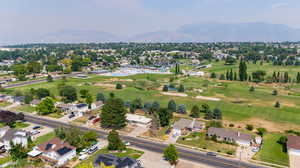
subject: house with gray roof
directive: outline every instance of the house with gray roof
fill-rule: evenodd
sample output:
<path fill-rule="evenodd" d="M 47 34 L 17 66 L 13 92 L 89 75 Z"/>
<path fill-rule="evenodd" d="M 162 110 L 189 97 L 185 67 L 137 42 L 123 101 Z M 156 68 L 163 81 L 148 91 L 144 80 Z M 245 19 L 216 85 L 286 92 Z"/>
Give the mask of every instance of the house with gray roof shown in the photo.
<path fill-rule="evenodd" d="M 211 137 L 216 136 L 217 140 L 221 141 L 225 141 L 238 144 L 238 145 L 243 146 L 251 146 L 253 139 L 251 135 L 250 134 L 242 133 L 242 132 L 229 129 L 223 128 L 210 127 L 207 132 L 207 136 Z"/>
<path fill-rule="evenodd" d="M 12 142 L 14 144 L 20 144 L 24 147 L 27 147 L 28 143 L 28 138 L 30 138 L 30 134 L 27 132 L 15 129 L 12 129 L 7 126 L 6 127 L 0 128 L 0 146 L 2 146 L 7 150 L 9 150 L 11 147 L 10 142 Z"/>
<path fill-rule="evenodd" d="M 196 121 L 194 118 L 193 120 L 189 119 L 181 118 L 180 120 L 176 121 L 173 125 L 173 136 L 179 136 L 183 133 L 181 132 L 188 131 L 199 131 L 205 127 L 205 123 L 200 121 Z"/>

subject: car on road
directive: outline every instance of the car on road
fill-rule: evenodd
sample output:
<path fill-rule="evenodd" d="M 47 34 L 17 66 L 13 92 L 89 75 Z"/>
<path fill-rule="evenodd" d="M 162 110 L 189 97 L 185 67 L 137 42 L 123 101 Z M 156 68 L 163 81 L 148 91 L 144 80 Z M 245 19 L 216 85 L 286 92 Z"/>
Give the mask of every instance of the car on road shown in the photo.
<path fill-rule="evenodd" d="M 213 152 L 207 152 L 207 155 L 210 156 L 215 156 L 213 157 L 217 156 L 217 154 Z"/>
<path fill-rule="evenodd" d="M 83 154 L 79 156 L 79 160 L 86 160 L 89 156 L 90 155 L 84 154 Z"/>
<path fill-rule="evenodd" d="M 31 135 L 36 135 L 40 133 L 41 132 L 37 130 L 33 130 L 29 133 L 31 133 Z"/>
<path fill-rule="evenodd" d="M 130 146 L 132 144 L 130 142 L 126 141 L 123 142 L 125 146 Z"/>

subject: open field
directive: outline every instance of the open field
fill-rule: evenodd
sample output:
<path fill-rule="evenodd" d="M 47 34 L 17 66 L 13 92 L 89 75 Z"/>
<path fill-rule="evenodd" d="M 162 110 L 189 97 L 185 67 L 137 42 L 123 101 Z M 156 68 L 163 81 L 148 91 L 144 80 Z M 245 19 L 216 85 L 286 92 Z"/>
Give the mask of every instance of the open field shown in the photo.
<path fill-rule="evenodd" d="M 281 135 L 279 134 L 266 134 L 264 137 L 264 143 L 262 148 L 254 157 L 254 159 L 266 162 L 268 162 L 276 164 L 288 166 L 289 164 L 288 154 L 284 152 L 282 146 L 278 143 L 277 142 Z"/>
<path fill-rule="evenodd" d="M 176 101 L 177 105 L 184 103 L 189 111 L 195 103 L 200 106 L 204 103 L 207 103 L 211 109 L 218 108 L 222 110 L 224 120 L 235 122 L 247 121 L 253 118 L 257 118 L 271 122 L 290 125 L 294 128 L 300 130 L 300 85 L 289 85 L 291 86 L 261 83 L 261 84 L 233 81 L 223 81 L 197 77 L 177 77 L 171 82 L 169 82 L 172 75 L 143 74 L 125 77 L 111 77 L 92 75 L 87 79 L 68 78 L 66 84 L 74 86 L 79 91 L 81 89 L 88 89 L 95 99 L 98 92 L 102 92 L 107 98 L 110 92 L 114 92 L 116 96 L 121 98 L 125 101 L 130 101 L 140 97 L 144 103 L 156 101 L 160 102 L 161 106 L 166 106 L 168 101 L 172 99 Z M 12 89 L 7 89 L 6 92 L 12 94 L 14 90 L 26 91 L 32 88 L 47 88 L 59 99 L 57 85 L 63 81 L 61 80 L 57 80 L 50 83 L 45 82 L 41 84 L 34 84 Z M 160 90 L 157 89 L 157 85 L 163 86 L 163 85 L 171 83 L 175 85 L 183 84 L 185 87 L 185 93 L 187 97 L 174 96 L 170 95 L 162 95 Z M 100 83 L 110 84 L 110 86 L 120 83 L 126 86 L 126 87 L 120 90 L 113 89 L 108 89 Z M 195 98 L 198 96 L 202 96 L 220 99 L 220 101 L 214 101 L 199 99 Z M 275 108 L 274 105 L 277 100 L 281 103 L 281 108 Z M 272 92 L 275 88 L 278 92 L 278 96 L 273 96 Z M 249 92 L 250 86 L 255 86 L 255 92 Z M 197 88 L 203 90 L 203 93 L 196 92 Z M 204 117 L 202 113 L 200 117 Z M 32 108 L 27 111 L 30 112 Z"/>

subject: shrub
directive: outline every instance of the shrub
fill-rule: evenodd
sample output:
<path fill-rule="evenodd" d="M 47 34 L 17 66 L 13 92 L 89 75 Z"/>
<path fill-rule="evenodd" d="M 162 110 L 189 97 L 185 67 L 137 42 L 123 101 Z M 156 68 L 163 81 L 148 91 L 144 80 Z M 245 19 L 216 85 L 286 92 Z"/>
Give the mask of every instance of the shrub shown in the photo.
<path fill-rule="evenodd" d="M 252 126 L 254 125 L 247 124 L 246 127 L 247 130 L 252 131 L 254 127 Z"/>
<path fill-rule="evenodd" d="M 280 108 L 280 105 L 279 101 L 277 101 L 274 106 L 276 108 Z"/>
<path fill-rule="evenodd" d="M 230 123 L 229 126 L 230 127 L 234 127 L 234 124 Z"/>
<path fill-rule="evenodd" d="M 255 89 L 252 85 L 249 90 L 250 92 L 254 92 L 255 90 Z"/>
<path fill-rule="evenodd" d="M 124 87 L 119 83 L 116 84 L 116 89 L 122 89 Z"/>

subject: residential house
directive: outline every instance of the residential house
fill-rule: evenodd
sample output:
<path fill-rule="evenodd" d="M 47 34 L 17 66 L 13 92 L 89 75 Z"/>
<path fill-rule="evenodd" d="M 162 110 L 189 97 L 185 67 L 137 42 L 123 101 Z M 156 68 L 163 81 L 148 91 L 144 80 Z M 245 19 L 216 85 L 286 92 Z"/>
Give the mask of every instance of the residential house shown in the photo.
<path fill-rule="evenodd" d="M 232 130 L 224 128 L 220 128 L 210 127 L 207 132 L 207 136 L 212 137 L 212 136 L 216 136 L 217 140 L 222 141 L 226 141 L 232 143 L 236 143 L 241 146 L 251 146 L 253 138 L 252 137 L 250 134 L 242 133 L 239 131 Z"/>
<path fill-rule="evenodd" d="M 298 167 L 300 164 L 300 136 L 295 136 L 289 135 L 288 138 L 287 145 L 288 155 L 289 153 L 290 167 L 293 168 L 298 168 Z"/>
<path fill-rule="evenodd" d="M 176 121 L 173 125 L 173 136 L 181 136 L 181 134 L 185 133 L 187 131 L 199 131 L 205 127 L 205 123 L 200 121 L 196 121 L 195 119 L 191 120 L 192 119 L 187 119 L 181 118 L 180 120 Z"/>
<path fill-rule="evenodd" d="M 7 126 L 5 127 L 0 128 L 0 146 L 3 147 L 7 150 L 9 150 L 11 147 L 11 141 L 14 144 L 20 144 L 24 147 L 27 147 L 28 143 L 28 138 L 30 138 L 30 134 L 27 132 L 15 129 L 12 129 Z"/>
<path fill-rule="evenodd" d="M 152 120 L 151 118 L 147 118 L 147 117 L 141 115 L 131 114 L 126 114 L 126 118 L 129 123 L 135 125 L 146 127 L 150 125 Z"/>
<path fill-rule="evenodd" d="M 101 154 L 100 153 L 94 162 L 94 166 L 102 168 L 102 166 L 114 166 L 116 168 L 142 168 L 141 164 L 136 160 L 129 157 L 123 157 L 121 158 L 111 154 Z"/>
<path fill-rule="evenodd" d="M 72 146 L 67 142 L 63 141 L 56 137 L 35 147 L 34 148 L 31 152 L 27 153 L 32 157 L 38 157 L 43 160 L 52 163 L 53 165 L 60 166 L 61 166 L 67 163 L 67 162 L 75 157 L 76 157 L 76 147 Z"/>
<path fill-rule="evenodd" d="M 35 99 L 31 101 L 30 104 L 31 106 L 35 107 L 39 104 L 40 104 L 41 101 L 37 99 Z"/>
<path fill-rule="evenodd" d="M 81 104 L 76 104 L 75 107 L 75 112 L 74 110 L 75 115 L 79 116 L 83 116 L 89 109 L 87 104 L 83 103 L 79 103 Z"/>

